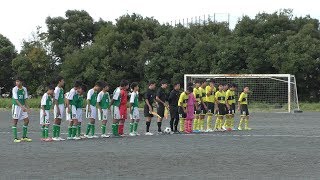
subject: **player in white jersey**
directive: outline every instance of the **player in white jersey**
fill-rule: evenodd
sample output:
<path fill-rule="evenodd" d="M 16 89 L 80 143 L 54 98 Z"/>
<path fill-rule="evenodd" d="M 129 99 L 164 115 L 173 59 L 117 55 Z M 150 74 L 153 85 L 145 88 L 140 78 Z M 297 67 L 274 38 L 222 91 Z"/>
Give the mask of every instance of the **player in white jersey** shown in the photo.
<path fill-rule="evenodd" d="M 57 141 L 61 141 L 66 140 L 60 137 L 60 127 L 62 118 L 63 118 L 65 106 L 64 103 L 64 91 L 63 87 L 65 82 L 64 81 L 63 77 L 59 76 L 58 76 L 56 80 L 57 86 L 55 87 L 54 94 L 54 117 L 53 132 L 53 136 L 52 140 Z"/>
<path fill-rule="evenodd" d="M 102 132 L 101 138 L 106 138 L 110 137 L 110 136 L 106 134 L 106 126 L 108 118 L 108 109 L 110 109 L 110 100 L 111 102 L 110 96 L 108 90 L 109 92 L 109 85 L 105 82 L 104 82 L 102 91 L 98 94 L 97 101 L 98 116 L 98 120 L 102 122 L 101 128 Z"/>
<path fill-rule="evenodd" d="M 27 136 L 27 130 L 29 122 L 28 113 L 29 111 L 30 113 L 30 109 L 27 103 L 28 94 L 26 88 L 22 86 L 22 82 L 20 78 L 16 78 L 15 82 L 16 86 L 12 89 L 12 114 L 13 124 L 12 129 L 14 137 L 14 142 L 18 143 L 19 142 L 23 141 L 30 142 L 33 140 L 29 138 Z M 23 120 L 24 121 L 22 137 L 21 140 L 17 138 L 17 125 L 18 121 L 22 121 Z"/>
<path fill-rule="evenodd" d="M 52 106 L 52 96 L 54 92 L 54 87 L 53 85 L 49 85 L 47 91 L 42 97 L 41 101 L 40 116 L 40 122 L 42 133 L 42 135 L 41 140 L 44 141 L 49 142 L 53 140 L 50 138 L 49 137 L 49 133 L 50 117 L 50 110 Z"/>
<path fill-rule="evenodd" d="M 76 102 L 73 102 L 76 100 L 74 96 L 77 95 L 77 91 L 80 87 L 81 89 L 82 82 L 80 81 L 75 81 L 74 86 L 68 93 L 67 95 L 68 95 L 66 99 L 66 109 L 67 115 L 66 120 L 69 121 L 68 132 L 68 138 L 66 139 L 72 139 L 79 140 L 80 138 L 75 136 L 77 131 L 77 127 L 78 123 L 77 114 Z"/>
<path fill-rule="evenodd" d="M 137 130 L 138 124 L 140 120 L 139 109 L 138 110 L 139 103 L 138 99 L 139 93 L 138 95 L 139 88 L 138 83 L 134 82 L 131 85 L 132 92 L 130 98 L 130 107 L 129 105 L 130 111 L 130 121 L 131 119 L 130 126 L 130 136 L 135 136 L 140 135 L 137 132 Z"/>

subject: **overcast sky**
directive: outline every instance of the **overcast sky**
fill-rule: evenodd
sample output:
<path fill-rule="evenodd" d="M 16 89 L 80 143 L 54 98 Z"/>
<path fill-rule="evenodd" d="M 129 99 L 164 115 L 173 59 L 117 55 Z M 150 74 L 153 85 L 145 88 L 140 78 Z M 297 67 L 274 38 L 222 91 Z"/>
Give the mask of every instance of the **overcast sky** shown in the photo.
<path fill-rule="evenodd" d="M 229 12 L 232 27 L 240 16 L 245 15 L 253 16 L 260 12 L 266 12 L 271 13 L 280 9 L 288 8 L 293 9 L 295 15 L 300 16 L 310 15 L 314 18 L 320 18 L 320 13 L 317 1 L 313 0 L 293 1 L 295 0 L 112 0 L 24 0 L 0 0 L 0 33 L 8 38 L 15 45 L 17 50 L 20 50 L 21 43 L 23 39 L 29 39 L 32 32 L 35 32 L 37 26 L 45 27 L 45 20 L 47 16 L 64 16 L 65 11 L 70 9 L 85 10 L 96 20 L 100 18 L 106 20 L 113 21 L 120 16 L 127 13 L 131 14 L 134 12 L 146 16 L 153 17 L 163 23 L 185 18 L 190 18 L 196 16 L 200 16 L 217 13 L 221 13 L 217 17 L 222 20 L 227 20 L 227 15 Z"/>

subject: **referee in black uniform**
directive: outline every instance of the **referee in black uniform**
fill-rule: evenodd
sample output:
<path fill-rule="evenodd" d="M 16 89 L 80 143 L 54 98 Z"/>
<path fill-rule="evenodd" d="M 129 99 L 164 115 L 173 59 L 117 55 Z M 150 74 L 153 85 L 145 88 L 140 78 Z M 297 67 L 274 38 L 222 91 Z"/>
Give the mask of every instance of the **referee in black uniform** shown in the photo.
<path fill-rule="evenodd" d="M 158 105 L 157 112 L 160 117 L 157 122 L 158 128 L 158 134 L 162 134 L 161 125 L 162 127 L 162 120 L 164 116 L 165 107 L 169 107 L 168 106 L 166 103 L 167 99 L 167 95 L 165 91 L 168 85 L 166 80 L 162 80 L 161 82 L 161 86 L 158 90 L 156 94 L 156 100 Z"/>
<path fill-rule="evenodd" d="M 180 83 L 174 83 L 174 88 L 170 93 L 168 100 L 170 109 L 170 118 L 171 116 L 170 123 L 170 127 L 172 132 L 177 133 L 178 133 L 177 127 L 179 122 L 178 104 L 178 102 L 180 94 Z"/>

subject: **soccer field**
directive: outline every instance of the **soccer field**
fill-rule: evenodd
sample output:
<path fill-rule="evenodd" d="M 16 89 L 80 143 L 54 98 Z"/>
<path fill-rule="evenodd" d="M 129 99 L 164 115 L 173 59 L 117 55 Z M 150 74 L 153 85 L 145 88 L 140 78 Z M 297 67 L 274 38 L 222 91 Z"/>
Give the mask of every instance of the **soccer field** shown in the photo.
<path fill-rule="evenodd" d="M 252 120 L 250 125 L 254 130 L 248 131 L 220 132 L 184 135 L 161 135 L 117 138 L 101 139 L 92 139 L 75 141 L 53 142 L 40 142 L 39 112 L 31 112 L 30 119 L 29 137 L 34 141 L 30 143 L 13 143 L 11 129 L 10 111 L 0 111 L 0 158 L 1 179 L 128 179 L 319 179 L 320 173 L 320 130 L 319 113 L 286 114 L 274 113 L 252 113 Z M 139 132 L 143 134 L 145 126 L 144 120 L 139 125 Z M 150 126 L 152 131 L 156 130 L 155 118 Z M 68 127 L 65 121 L 62 127 L 64 133 Z M 169 121 L 165 121 L 163 127 L 169 126 Z M 128 130 L 128 124 L 125 125 L 126 133 Z M 86 122 L 82 123 L 84 129 Z M 21 131 L 21 123 L 18 130 Z M 110 131 L 110 125 L 107 130 Z"/>

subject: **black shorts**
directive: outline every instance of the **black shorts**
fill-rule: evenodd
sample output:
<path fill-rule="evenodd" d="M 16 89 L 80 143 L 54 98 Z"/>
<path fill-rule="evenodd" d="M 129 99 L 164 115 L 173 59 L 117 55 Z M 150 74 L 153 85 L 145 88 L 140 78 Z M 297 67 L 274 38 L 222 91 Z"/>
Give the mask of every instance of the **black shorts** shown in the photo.
<path fill-rule="evenodd" d="M 144 117 L 153 117 L 153 114 L 150 114 L 148 105 L 146 104 L 145 103 L 144 110 Z M 152 110 L 153 112 L 153 109 Z"/>
<path fill-rule="evenodd" d="M 178 107 L 179 118 L 186 118 L 187 116 L 185 112 L 184 112 L 182 107 Z"/>
<path fill-rule="evenodd" d="M 226 113 L 227 109 L 225 104 L 220 104 L 219 102 L 218 107 L 217 115 L 224 116 L 222 115 L 226 115 Z"/>
<path fill-rule="evenodd" d="M 165 106 L 161 103 L 158 105 L 157 112 L 160 117 L 164 117 Z"/>
<path fill-rule="evenodd" d="M 170 106 L 170 117 L 175 119 L 179 119 L 179 115 L 178 108 L 177 106 Z"/>
<path fill-rule="evenodd" d="M 241 104 L 240 107 L 240 112 L 242 116 L 249 116 L 249 113 L 247 104 Z"/>
<path fill-rule="evenodd" d="M 207 110 L 206 110 L 204 105 L 202 104 L 200 104 L 200 113 L 201 115 L 205 115 L 207 112 Z"/>
<path fill-rule="evenodd" d="M 215 105 L 213 102 L 207 102 L 207 104 L 208 112 L 206 113 L 212 113 L 213 114 L 214 113 L 214 109 Z"/>
<path fill-rule="evenodd" d="M 194 108 L 195 112 L 193 112 L 197 115 L 200 115 L 201 113 L 201 105 L 198 105 L 198 110 L 195 105 Z"/>
<path fill-rule="evenodd" d="M 230 114 L 235 114 L 235 103 L 232 103 L 230 106 L 230 108 L 227 113 Z"/>

